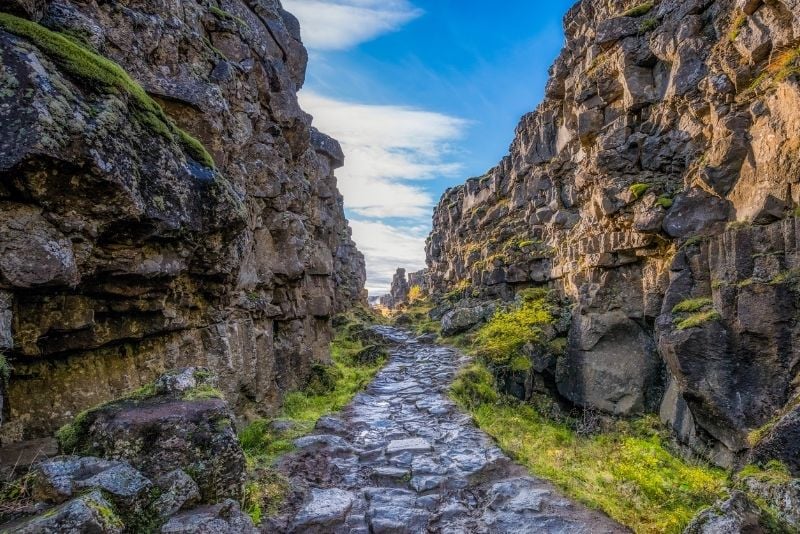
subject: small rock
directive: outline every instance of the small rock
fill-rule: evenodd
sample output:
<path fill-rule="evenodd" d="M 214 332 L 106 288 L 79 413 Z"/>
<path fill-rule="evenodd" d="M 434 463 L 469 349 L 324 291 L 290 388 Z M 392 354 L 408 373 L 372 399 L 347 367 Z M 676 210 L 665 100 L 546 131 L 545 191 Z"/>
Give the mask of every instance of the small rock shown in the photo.
<path fill-rule="evenodd" d="M 236 501 L 229 499 L 221 503 L 210 506 L 205 506 L 180 513 L 172 517 L 161 529 L 161 534 L 254 534 L 258 532 L 254 526 L 250 517 L 242 512 Z"/>
<path fill-rule="evenodd" d="M 168 473 L 159 479 L 157 483 L 159 487 L 163 492 L 154 503 L 153 507 L 158 512 L 161 517 L 167 517 L 173 515 L 182 508 L 192 506 L 200 501 L 200 491 L 195 481 L 186 473 L 179 468 Z"/>
<path fill-rule="evenodd" d="M 429 442 L 422 438 L 409 438 L 411 439 L 394 440 L 389 443 L 386 449 L 386 453 L 390 455 L 399 454 L 405 452 L 428 452 L 434 449 Z"/>
<path fill-rule="evenodd" d="M 343 523 L 353 504 L 354 498 L 353 493 L 338 489 L 312 489 L 310 501 L 306 503 L 295 518 L 295 526 L 300 527 L 306 527 L 311 525 L 329 527 Z"/>
<path fill-rule="evenodd" d="M 324 450 L 331 455 L 336 454 L 345 454 L 353 452 L 353 448 L 342 438 L 338 436 L 326 434 L 317 434 L 302 437 L 295 440 L 294 445 L 299 449 Z"/>
<path fill-rule="evenodd" d="M 329 416 L 323 416 L 316 422 L 315 429 L 319 431 L 331 434 L 347 434 L 347 426 L 345 422 L 337 417 Z"/>
<path fill-rule="evenodd" d="M 215 388 L 217 384 L 216 376 L 208 370 L 203 368 L 191 367 L 167 373 L 158 378 L 155 383 L 156 394 L 173 394 L 185 392 L 203 385 L 207 385 Z"/>

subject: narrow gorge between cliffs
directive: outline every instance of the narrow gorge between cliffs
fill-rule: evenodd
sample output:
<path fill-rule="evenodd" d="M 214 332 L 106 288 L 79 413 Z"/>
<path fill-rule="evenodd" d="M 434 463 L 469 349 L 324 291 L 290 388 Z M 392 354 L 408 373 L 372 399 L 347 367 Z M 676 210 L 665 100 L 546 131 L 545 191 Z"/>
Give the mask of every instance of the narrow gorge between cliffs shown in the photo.
<path fill-rule="evenodd" d="M 0 532 L 19 533 L 595 534 L 612 533 L 754 534 L 800 531 L 800 0 L 579 0 L 570 7 L 525 2 L 449 4 L 415 0 L 3 0 L 0 4 Z M 553 40 L 554 10 L 563 18 L 563 41 L 538 98 L 529 97 L 506 154 L 488 172 L 465 178 L 497 139 L 492 116 L 476 120 L 446 114 L 458 104 L 494 116 L 519 108 L 526 69 Z M 401 92 L 408 102 L 427 94 L 440 110 L 388 103 Z M 469 53 L 486 79 L 461 77 Z M 520 6 L 539 11 L 517 21 Z M 379 75 L 393 81 L 382 93 Z M 314 92 L 348 95 L 341 101 Z"/>

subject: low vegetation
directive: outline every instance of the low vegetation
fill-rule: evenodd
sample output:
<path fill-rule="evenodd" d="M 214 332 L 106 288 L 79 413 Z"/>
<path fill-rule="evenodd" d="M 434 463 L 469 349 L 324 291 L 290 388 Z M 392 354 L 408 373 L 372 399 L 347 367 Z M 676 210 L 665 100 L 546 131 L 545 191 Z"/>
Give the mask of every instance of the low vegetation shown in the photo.
<path fill-rule="evenodd" d="M 648 1 L 637 5 L 623 12 L 621 16 L 628 17 L 639 17 L 645 15 L 651 11 L 654 7 L 654 1 Z"/>
<path fill-rule="evenodd" d="M 365 360 L 362 356 L 370 346 L 359 333 L 364 333 L 366 326 L 365 322 L 375 320 L 368 312 L 358 312 L 342 319 L 331 346 L 332 366 L 314 366 L 309 382 L 303 390 L 292 392 L 286 395 L 280 415 L 274 420 L 259 419 L 253 422 L 241 430 L 238 437 L 245 452 L 250 479 L 246 487 L 244 508 L 256 523 L 277 510 L 288 491 L 288 483 L 273 467 L 276 460 L 293 449 L 293 440 L 311 432 L 320 417 L 339 411 L 351 401 L 354 395 L 366 387 L 385 363 L 385 358 L 378 353 L 377 358 Z"/>
<path fill-rule="evenodd" d="M 544 328 L 555 323 L 556 306 L 549 291 L 541 289 L 530 289 L 520 293 L 519 302 L 510 308 L 499 310 L 488 323 L 479 329 L 475 336 L 476 354 L 493 365 L 501 366 L 519 368 L 518 360 L 523 356 L 522 349 L 529 344 L 540 344 L 545 342 Z"/>
<path fill-rule="evenodd" d="M 709 322 L 719 320 L 723 317 L 713 306 L 713 302 L 709 297 L 687 299 L 674 306 L 672 310 L 673 316 L 673 322 L 677 330 L 684 330 L 701 326 Z"/>
<path fill-rule="evenodd" d="M 629 190 L 634 199 L 638 199 L 642 197 L 650 188 L 650 184 L 642 183 L 635 183 L 630 186 Z"/>
<path fill-rule="evenodd" d="M 198 140 L 175 125 L 155 100 L 117 64 L 83 46 L 68 36 L 50 30 L 36 23 L 5 13 L 0 13 L 0 28 L 14 34 L 28 39 L 69 75 L 82 81 L 90 88 L 101 89 L 127 97 L 139 121 L 156 133 L 179 144 L 190 156 L 203 165 L 213 168 L 215 165 L 212 157 Z"/>
<path fill-rule="evenodd" d="M 633 422 L 618 421 L 611 431 L 585 435 L 577 430 L 578 421 L 567 418 L 557 421 L 547 416 L 544 409 L 499 395 L 495 389 L 490 372 L 481 364 L 475 364 L 461 372 L 453 385 L 452 396 L 463 408 L 471 413 L 479 426 L 496 439 L 501 447 L 536 475 L 551 481 L 568 495 L 592 507 L 600 510 L 639 533 L 679 533 L 697 512 L 709 506 L 726 492 L 727 475 L 724 471 L 701 464 L 687 463 L 671 452 L 658 422 L 650 416 Z"/>

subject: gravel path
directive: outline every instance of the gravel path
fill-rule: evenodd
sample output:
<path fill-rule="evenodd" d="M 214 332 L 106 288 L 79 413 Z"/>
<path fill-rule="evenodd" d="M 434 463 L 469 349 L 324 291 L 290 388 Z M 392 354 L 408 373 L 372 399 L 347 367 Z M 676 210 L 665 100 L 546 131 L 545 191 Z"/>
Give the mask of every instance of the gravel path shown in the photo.
<path fill-rule="evenodd" d="M 608 533 L 629 532 L 604 515 L 568 500 L 547 483 L 529 476 L 525 470 L 513 462 L 447 398 L 447 390 L 458 368 L 465 363 L 464 357 L 452 349 L 420 342 L 401 330 L 376 326 L 377 331 L 394 343 L 390 361 L 364 393 L 360 393 L 337 417 L 325 417 L 318 423 L 316 433 L 296 441 L 298 450 L 284 461 L 281 468 L 290 478 L 296 495 L 283 514 L 267 527 L 267 532 L 326 533 L 515 533 Z"/>

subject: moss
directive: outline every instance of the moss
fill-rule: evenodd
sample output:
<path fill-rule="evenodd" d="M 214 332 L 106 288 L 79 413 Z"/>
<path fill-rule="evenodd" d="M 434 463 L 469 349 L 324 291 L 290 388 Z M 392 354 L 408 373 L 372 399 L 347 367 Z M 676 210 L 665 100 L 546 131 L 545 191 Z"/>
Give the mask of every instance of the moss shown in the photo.
<path fill-rule="evenodd" d="M 56 436 L 61 453 L 70 454 L 78 453 L 78 445 L 84 432 L 84 426 L 87 419 L 93 410 L 92 408 L 81 412 L 70 422 L 65 424 L 57 431 Z"/>
<path fill-rule="evenodd" d="M 675 305 L 672 309 L 672 314 L 689 312 L 690 313 L 703 310 L 713 306 L 713 300 L 707 297 L 698 298 L 686 299 Z"/>
<path fill-rule="evenodd" d="M 738 37 L 742 28 L 745 24 L 747 20 L 747 15 L 743 12 L 739 12 L 732 22 L 731 27 L 728 33 L 727 37 L 729 42 L 734 42 Z"/>
<path fill-rule="evenodd" d="M 194 388 L 188 390 L 184 392 L 182 399 L 186 401 L 193 401 L 215 399 L 222 399 L 223 395 L 220 390 L 207 384 L 202 384 Z"/>
<path fill-rule="evenodd" d="M 793 398 L 774 416 L 766 423 L 760 427 L 749 432 L 747 438 L 750 446 L 754 447 L 764 439 L 772 430 L 779 421 L 788 413 L 800 405 L 800 395 L 798 395 Z"/>
<path fill-rule="evenodd" d="M 67 36 L 52 31 L 36 23 L 5 13 L 0 13 L 0 28 L 31 41 L 63 70 L 92 88 L 102 89 L 129 98 L 129 103 L 135 108 L 134 115 L 141 123 L 167 139 L 176 142 L 193 158 L 200 163 L 212 169 L 215 165 L 211 156 L 199 141 L 183 130 L 177 127 L 164 111 L 124 69 L 112 61 L 93 52 Z"/>
<path fill-rule="evenodd" d="M 545 341 L 543 337 L 543 328 L 555 322 L 555 306 L 551 300 L 549 291 L 538 289 L 521 291 L 519 295 L 520 303 L 509 309 L 497 311 L 490 321 L 479 329 L 475 336 L 476 353 L 493 365 L 504 366 L 509 366 L 517 357 L 522 356 L 522 348 L 528 344 L 541 344 Z"/>
<path fill-rule="evenodd" d="M 638 199 L 642 197 L 650 188 L 650 184 L 642 183 L 635 183 L 629 187 L 629 190 L 632 195 L 634 199 Z"/>
<path fill-rule="evenodd" d="M 658 19 L 654 17 L 649 17 L 643 20 L 642 20 L 639 26 L 639 33 L 644 34 L 654 30 L 658 27 L 659 23 Z"/>
<path fill-rule="evenodd" d="M 644 15 L 648 13 L 653 9 L 654 5 L 654 1 L 648 1 L 637 5 L 623 12 L 620 16 L 629 17 L 639 17 Z"/>
<path fill-rule="evenodd" d="M 741 481 L 747 478 L 753 478 L 762 482 L 766 482 L 774 484 L 782 484 L 792 481 L 792 474 L 788 467 L 780 461 L 776 460 L 772 460 L 763 465 L 753 464 L 749 464 L 740 470 L 736 475 L 736 479 Z"/>
<path fill-rule="evenodd" d="M 780 272 L 768 282 L 773 285 L 783 284 L 785 283 L 796 284 L 800 278 L 800 269 L 791 269 Z"/>
<path fill-rule="evenodd" d="M 709 322 L 721 320 L 722 318 L 721 314 L 715 310 L 706 311 L 695 313 L 685 318 L 679 320 L 675 323 L 677 330 L 684 330 L 701 326 Z"/>
<path fill-rule="evenodd" d="M 113 509 L 106 505 L 89 498 L 85 500 L 86 505 L 98 514 L 102 519 L 107 527 L 123 528 L 125 526 L 117 514 Z"/>
<path fill-rule="evenodd" d="M 672 198 L 666 196 L 662 196 L 655 200 L 655 205 L 659 206 L 664 209 L 667 210 L 671 208 L 674 202 Z"/>
<path fill-rule="evenodd" d="M 9 362 L 6 356 L 3 352 L 0 352 L 0 379 L 3 383 L 7 383 L 11 375 L 13 368 Z"/>
<path fill-rule="evenodd" d="M 255 525 L 259 525 L 265 517 L 273 516 L 285 501 L 291 491 L 291 487 L 288 480 L 279 473 L 270 468 L 259 473 L 258 477 L 247 482 L 244 489 L 243 509 L 251 518 Z"/>
<path fill-rule="evenodd" d="M 246 21 L 216 6 L 211 6 L 208 11 L 213 14 L 222 20 L 226 20 L 235 22 L 241 27 L 246 28 L 250 28 Z"/>

